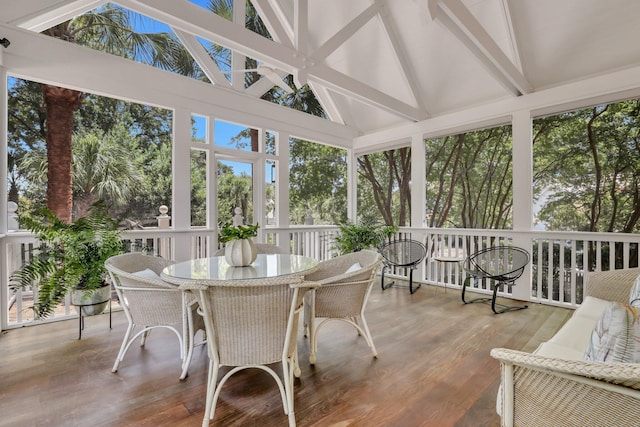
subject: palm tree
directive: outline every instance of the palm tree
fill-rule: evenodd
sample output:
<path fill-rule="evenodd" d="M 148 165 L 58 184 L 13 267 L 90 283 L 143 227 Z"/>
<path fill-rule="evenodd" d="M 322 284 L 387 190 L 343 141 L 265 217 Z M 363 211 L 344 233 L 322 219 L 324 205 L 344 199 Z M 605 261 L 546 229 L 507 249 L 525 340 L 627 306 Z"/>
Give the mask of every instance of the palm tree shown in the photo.
<path fill-rule="evenodd" d="M 106 200 L 115 207 L 122 206 L 129 200 L 129 196 L 141 181 L 140 177 L 130 155 L 126 154 L 122 144 L 117 142 L 132 137 L 122 124 L 118 126 L 105 135 L 98 131 L 77 136 L 73 144 L 73 182 L 75 218 L 81 218 L 89 214 L 92 206 L 100 200 Z"/>
<path fill-rule="evenodd" d="M 182 45 L 169 33 L 155 33 L 139 34 L 134 31 L 131 21 L 132 15 L 125 10 L 113 5 L 108 4 L 100 8 L 82 15 L 44 31 L 44 34 L 74 43 L 89 46 L 96 49 L 121 56 L 135 58 L 165 69 L 180 69 L 183 74 L 198 75 L 197 69 L 188 55 L 184 55 Z M 73 202 L 72 167 L 72 137 L 74 125 L 74 114 L 84 100 L 84 95 L 81 91 L 44 84 L 40 84 L 46 111 L 47 180 L 47 207 L 62 221 L 71 223 Z M 183 61 L 177 68 L 177 59 Z"/>

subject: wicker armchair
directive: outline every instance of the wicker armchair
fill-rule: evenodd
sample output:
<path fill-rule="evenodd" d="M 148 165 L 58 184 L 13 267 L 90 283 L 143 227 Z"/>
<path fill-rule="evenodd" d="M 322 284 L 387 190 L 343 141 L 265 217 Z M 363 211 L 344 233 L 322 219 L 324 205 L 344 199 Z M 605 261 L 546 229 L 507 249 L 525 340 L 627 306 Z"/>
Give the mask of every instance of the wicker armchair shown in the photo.
<path fill-rule="evenodd" d="M 356 328 L 359 334 L 363 335 L 375 358 L 377 354 L 364 314 L 368 298 L 376 275 L 382 262 L 382 257 L 379 253 L 369 250 L 363 250 L 321 262 L 316 271 L 306 276 L 306 279 L 321 284 L 319 288 L 305 296 L 304 324 L 305 334 L 310 336 L 310 363 L 315 365 L 317 348 L 317 337 L 319 329 L 328 321 L 337 320 L 345 322 Z M 355 263 L 360 263 L 360 268 L 354 271 L 346 272 Z M 316 327 L 315 322 L 317 318 L 324 318 Z"/>
<path fill-rule="evenodd" d="M 243 369 L 256 368 L 266 371 L 274 378 L 280 391 L 285 413 L 288 417 L 290 427 L 295 425 L 293 386 L 294 376 L 300 376 L 297 355 L 297 329 L 304 293 L 318 285 L 308 282 L 304 282 L 301 276 L 292 275 L 275 278 L 254 280 L 223 281 L 212 283 L 200 283 L 185 281 L 179 288 L 198 293 L 206 328 L 208 351 L 210 360 L 204 420 L 202 426 L 208 426 L 210 420 L 214 418 L 216 403 L 225 382 L 235 373 Z M 283 379 L 268 365 L 281 362 Z M 219 369 L 222 365 L 232 367 L 218 382 Z"/>
<path fill-rule="evenodd" d="M 166 328 L 175 333 L 179 342 L 182 367 L 180 379 L 184 379 L 187 375 L 193 352 L 195 333 L 199 330 L 204 330 L 204 324 L 200 315 L 195 312 L 198 305 L 194 295 L 182 292 L 178 288 L 163 281 L 159 276 L 162 270 L 172 262 L 162 258 L 150 256 L 139 253 L 128 253 L 108 258 L 104 264 L 107 269 L 129 323 L 119 352 L 111 372 L 116 372 L 131 344 L 142 334 L 141 346 L 144 346 L 147 337 L 153 328 Z M 137 326 L 143 327 L 134 336 L 130 336 Z"/>
<path fill-rule="evenodd" d="M 491 350 L 491 355 L 500 361 L 502 371 L 498 405 L 501 409 L 502 426 L 533 426 L 537 427 L 552 426 L 630 426 L 640 424 L 640 364 L 568 360 L 501 348 Z M 628 303 L 630 289 L 640 271 L 640 268 L 592 273 L 588 275 L 584 294 L 602 299 Z"/>

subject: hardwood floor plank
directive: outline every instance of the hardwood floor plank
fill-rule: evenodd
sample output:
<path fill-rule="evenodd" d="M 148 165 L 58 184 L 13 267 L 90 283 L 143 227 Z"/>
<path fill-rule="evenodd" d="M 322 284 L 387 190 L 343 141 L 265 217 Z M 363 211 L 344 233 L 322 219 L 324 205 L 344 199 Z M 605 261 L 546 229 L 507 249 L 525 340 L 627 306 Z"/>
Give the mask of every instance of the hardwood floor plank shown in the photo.
<path fill-rule="evenodd" d="M 352 328 L 340 322 L 329 322 L 320 331 L 316 366 L 309 365 L 309 341 L 299 333 L 299 350 L 302 376 L 294 385 L 296 418 L 299 427 L 415 426 L 456 427 L 499 426 L 495 403 L 499 379 L 499 364 L 488 355 L 493 347 L 506 347 L 530 351 L 549 338 L 571 316 L 571 310 L 533 304 L 526 310 L 494 315 L 487 304 L 461 304 L 459 292 L 424 285 L 412 296 L 406 287 L 395 286 L 384 292 L 375 284 L 366 315 L 379 355 L 374 359 L 364 339 Z M 133 344 L 116 374 L 110 372 L 126 327 L 124 312 L 114 312 L 113 329 L 109 331 L 107 315 L 88 317 L 82 339 L 77 341 L 77 321 L 73 320 L 5 331 L 0 336 L 0 410 L 2 426 L 199 426 L 203 418 L 208 362 L 205 346 L 196 347 L 188 378 L 179 382 L 180 361 L 177 341 L 171 331 L 152 331 L 145 347 Z M 212 425 L 229 426 L 280 426 L 288 424 L 277 387 L 271 377 L 262 371 L 250 370 L 233 375 L 223 388 Z"/>

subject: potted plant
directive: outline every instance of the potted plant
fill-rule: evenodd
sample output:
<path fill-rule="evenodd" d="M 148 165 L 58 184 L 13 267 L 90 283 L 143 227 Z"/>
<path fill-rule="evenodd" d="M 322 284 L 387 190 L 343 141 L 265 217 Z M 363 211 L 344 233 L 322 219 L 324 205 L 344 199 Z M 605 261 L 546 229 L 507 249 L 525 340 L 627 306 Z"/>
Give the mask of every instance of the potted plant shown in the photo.
<path fill-rule="evenodd" d="M 71 292 L 71 303 L 82 308 L 84 315 L 100 314 L 104 309 L 110 297 L 110 284 L 105 280 L 107 274 L 104 263 L 107 258 L 122 253 L 124 248 L 117 222 L 109 217 L 107 209 L 103 202 L 98 202 L 91 207 L 88 215 L 69 224 L 59 220 L 51 211 L 44 209 L 39 217 L 25 217 L 21 219 L 21 225 L 35 234 L 40 242 L 32 258 L 11 276 L 12 288 L 19 290 L 32 285 L 37 296 L 33 306 L 36 318 L 44 318 L 50 316 L 58 305 L 63 302 L 66 295 Z M 93 304 L 93 302 L 103 302 L 103 304 Z"/>
<path fill-rule="evenodd" d="M 225 258 L 228 264 L 232 266 L 247 266 L 254 262 L 257 256 L 253 238 L 257 236 L 259 224 L 251 225 L 241 225 L 235 226 L 231 223 L 226 223 L 221 228 L 219 234 L 219 243 L 225 243 Z"/>
<path fill-rule="evenodd" d="M 359 224 L 351 223 L 350 222 L 339 224 L 339 230 L 334 241 L 334 247 L 340 255 L 359 251 L 363 249 L 373 249 L 378 250 L 384 243 L 386 239 L 388 239 L 398 231 L 398 227 L 393 225 L 383 225 L 368 221 L 364 221 Z"/>

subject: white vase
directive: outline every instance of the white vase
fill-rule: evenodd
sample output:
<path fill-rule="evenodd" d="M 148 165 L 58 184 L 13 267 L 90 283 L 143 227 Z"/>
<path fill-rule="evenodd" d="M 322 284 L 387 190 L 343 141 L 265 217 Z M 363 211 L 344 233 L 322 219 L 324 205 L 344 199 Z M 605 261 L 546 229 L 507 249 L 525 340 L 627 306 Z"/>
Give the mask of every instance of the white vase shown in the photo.
<path fill-rule="evenodd" d="M 248 266 L 255 261 L 257 255 L 254 243 L 252 237 L 247 239 L 240 239 L 228 241 L 225 247 L 225 259 L 229 265 L 239 267 Z"/>

